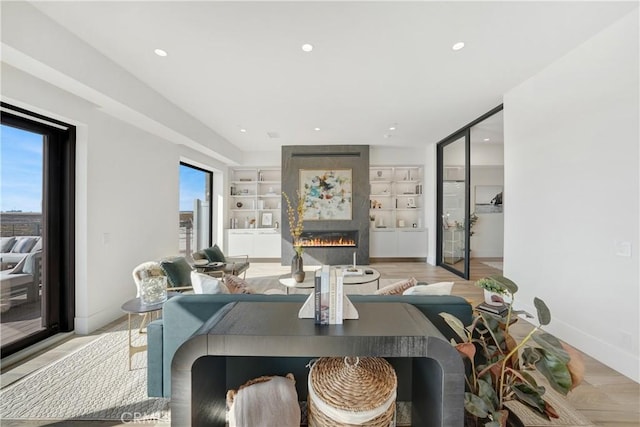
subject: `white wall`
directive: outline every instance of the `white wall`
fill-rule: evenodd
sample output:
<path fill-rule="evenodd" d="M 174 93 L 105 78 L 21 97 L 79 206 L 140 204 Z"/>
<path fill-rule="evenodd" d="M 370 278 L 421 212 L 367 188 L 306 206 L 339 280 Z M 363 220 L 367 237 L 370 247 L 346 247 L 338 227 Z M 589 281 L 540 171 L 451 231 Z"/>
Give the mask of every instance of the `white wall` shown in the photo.
<path fill-rule="evenodd" d="M 471 237 L 470 242 L 471 252 L 470 256 L 474 258 L 503 257 L 504 233 L 504 213 L 476 213 L 478 218 L 472 230 L 474 233 Z M 476 186 L 504 186 L 504 169 L 502 165 L 496 166 L 476 166 L 476 160 L 474 146 L 472 145 L 471 158 L 471 212 L 475 212 L 475 200 Z M 498 160 L 502 164 L 502 155 L 500 158 L 493 161 Z"/>
<path fill-rule="evenodd" d="M 509 196 L 505 209 L 505 274 L 520 285 L 518 302 L 533 313 L 532 300 L 535 295 L 546 301 L 552 311 L 552 321 L 547 330 L 633 379 L 639 382 L 639 283 L 640 181 L 639 172 L 639 43 L 638 14 L 637 10 L 603 31 L 505 95 L 505 194 Z M 632 256 L 616 256 L 618 242 L 629 242 Z"/>
<path fill-rule="evenodd" d="M 139 263 L 178 253 L 178 171 L 180 158 L 190 158 L 213 169 L 222 167 L 218 162 L 183 146 L 174 144 L 143 131 L 102 112 L 92 104 L 3 63 L 1 84 L 3 101 L 76 125 L 78 129 L 77 141 L 76 242 L 76 332 L 82 334 L 88 333 L 121 316 L 120 306 L 125 301 L 135 296 L 135 287 L 131 274 L 133 268 Z"/>

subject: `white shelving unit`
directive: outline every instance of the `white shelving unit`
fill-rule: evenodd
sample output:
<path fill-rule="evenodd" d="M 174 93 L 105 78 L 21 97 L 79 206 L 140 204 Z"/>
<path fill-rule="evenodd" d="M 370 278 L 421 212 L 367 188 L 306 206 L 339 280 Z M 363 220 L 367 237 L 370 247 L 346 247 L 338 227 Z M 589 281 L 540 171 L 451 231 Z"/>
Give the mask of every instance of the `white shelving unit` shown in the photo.
<path fill-rule="evenodd" d="M 226 249 L 229 254 L 247 254 L 251 257 L 260 258 L 279 258 L 281 253 L 280 240 L 281 206 L 281 170 L 277 168 L 239 168 L 229 169 L 228 218 L 226 234 Z"/>
<path fill-rule="evenodd" d="M 370 252 L 371 257 L 418 257 L 423 258 L 427 256 L 427 233 L 422 224 L 424 214 L 423 207 L 422 180 L 423 172 L 420 166 L 370 166 L 370 208 L 369 212 L 371 221 Z"/>

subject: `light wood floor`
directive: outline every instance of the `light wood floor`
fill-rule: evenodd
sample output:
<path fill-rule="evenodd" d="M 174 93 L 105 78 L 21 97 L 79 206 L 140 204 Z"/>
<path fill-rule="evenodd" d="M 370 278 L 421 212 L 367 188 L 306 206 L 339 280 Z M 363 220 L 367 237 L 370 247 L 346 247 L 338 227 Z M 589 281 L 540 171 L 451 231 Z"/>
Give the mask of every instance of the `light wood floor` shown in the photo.
<path fill-rule="evenodd" d="M 584 354 L 586 369 L 585 381 L 568 396 L 569 403 L 597 426 L 604 427 L 640 427 L 640 385 Z M 412 277 L 424 282 L 455 281 L 453 293 L 464 297 L 476 303 L 482 300 L 482 291 L 473 285 L 473 281 L 488 275 L 500 273 L 500 271 L 481 263 L 480 260 L 471 260 L 471 281 L 466 281 L 443 269 L 418 262 L 388 263 L 377 263 L 372 266 L 381 272 L 381 278 L 392 278 L 396 279 Z M 76 336 L 15 366 L 2 368 L 1 383 L 3 387 L 56 360 L 84 345 L 111 325 L 107 326 L 91 336 Z M 268 276 L 278 276 L 286 273 L 290 269 L 275 263 L 253 263 L 247 274 L 247 278 L 258 278 Z M 111 422 L 64 421 L 60 423 L 26 421 L 22 422 L 1 422 L 2 426 L 32 426 L 55 425 L 59 426 L 70 425 L 114 426 L 119 424 Z M 520 329 L 526 332 L 527 326 L 523 321 Z"/>

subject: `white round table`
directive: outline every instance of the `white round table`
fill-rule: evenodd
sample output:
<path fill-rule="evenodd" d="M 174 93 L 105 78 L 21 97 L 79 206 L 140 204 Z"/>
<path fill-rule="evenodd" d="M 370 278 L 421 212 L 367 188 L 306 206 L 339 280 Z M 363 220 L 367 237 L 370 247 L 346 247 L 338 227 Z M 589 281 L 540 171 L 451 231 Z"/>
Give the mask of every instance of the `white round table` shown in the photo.
<path fill-rule="evenodd" d="M 357 285 L 376 282 L 376 288 L 379 289 L 380 272 L 368 266 L 357 266 L 357 268 L 363 270 L 363 274 L 359 275 L 345 275 L 343 281 L 343 285 Z M 305 280 L 298 284 L 291 276 L 291 274 L 287 274 L 280 277 L 279 281 L 285 288 L 288 295 L 291 289 L 313 289 L 315 286 L 314 280 L 315 274 L 315 270 L 310 271 L 305 271 Z M 351 266 L 341 266 L 344 268 L 348 268 Z"/>

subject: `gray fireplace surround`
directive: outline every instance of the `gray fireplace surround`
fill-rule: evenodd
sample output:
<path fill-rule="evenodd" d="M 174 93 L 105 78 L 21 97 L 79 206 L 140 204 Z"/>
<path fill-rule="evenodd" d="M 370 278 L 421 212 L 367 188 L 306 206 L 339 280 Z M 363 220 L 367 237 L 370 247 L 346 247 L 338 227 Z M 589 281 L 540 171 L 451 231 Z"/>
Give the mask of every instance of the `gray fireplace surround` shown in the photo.
<path fill-rule="evenodd" d="M 330 264 L 352 264 L 354 251 L 358 265 L 369 265 L 369 145 L 327 145 L 325 146 L 282 146 L 282 190 L 295 202 L 296 192 L 300 187 L 300 170 L 327 170 L 352 169 L 352 215 L 350 220 L 324 220 L 304 221 L 304 231 L 357 231 L 357 247 L 319 247 L 305 248 L 303 262 L 307 265 Z M 282 265 L 289 265 L 294 254 L 286 211 L 286 201 L 282 200 Z"/>

